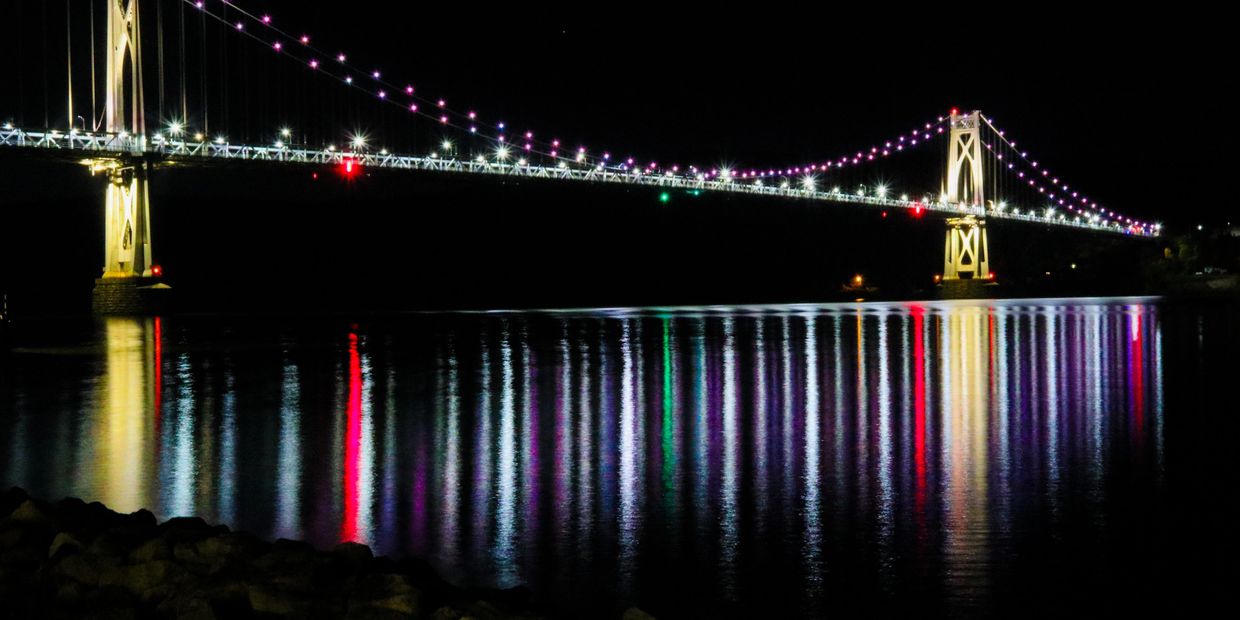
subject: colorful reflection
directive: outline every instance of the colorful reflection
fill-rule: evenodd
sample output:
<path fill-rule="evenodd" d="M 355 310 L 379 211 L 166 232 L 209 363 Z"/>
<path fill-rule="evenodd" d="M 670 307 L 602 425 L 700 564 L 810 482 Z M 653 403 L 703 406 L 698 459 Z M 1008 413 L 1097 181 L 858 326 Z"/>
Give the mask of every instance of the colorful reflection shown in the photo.
<path fill-rule="evenodd" d="M 167 320 L 108 319 L 98 330 L 99 355 L 28 352 L 4 386 L 4 479 L 49 495 L 77 495 L 125 510 L 148 507 L 161 516 L 198 515 L 270 537 L 307 538 L 324 545 L 350 539 L 374 545 L 379 553 L 422 555 L 452 580 L 505 587 L 526 583 L 578 614 L 649 600 L 677 615 L 675 600 L 693 600 L 722 616 L 751 604 L 756 588 L 783 614 L 819 614 L 843 602 L 930 596 L 945 614 L 993 611 L 1008 584 L 1009 561 L 1073 518 L 1098 528 L 1109 508 L 1108 481 L 1161 475 L 1163 447 L 1163 327 L 1154 304 L 1100 303 L 902 304 L 688 313 L 470 317 L 394 327 L 249 329 L 244 340 L 228 326 Z"/>

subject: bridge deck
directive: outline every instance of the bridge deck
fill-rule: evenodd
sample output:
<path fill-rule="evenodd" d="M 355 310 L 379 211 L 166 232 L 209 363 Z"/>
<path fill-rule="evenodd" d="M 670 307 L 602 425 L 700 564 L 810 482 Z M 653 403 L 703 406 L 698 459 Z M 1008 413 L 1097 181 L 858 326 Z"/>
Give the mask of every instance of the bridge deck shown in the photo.
<path fill-rule="evenodd" d="M 724 178 L 711 179 L 674 173 L 647 173 L 638 168 L 618 166 L 576 166 L 563 162 L 553 167 L 528 163 L 445 157 L 423 157 L 393 154 L 385 151 L 367 152 L 299 148 L 287 146 L 263 146 L 162 139 L 153 140 L 121 134 L 78 132 L 33 132 L 15 128 L 0 128 L 0 146 L 41 150 L 77 160 L 120 158 L 149 155 L 186 163 L 220 160 L 265 162 L 310 165 L 341 165 L 349 159 L 369 168 L 396 169 L 648 186 L 652 187 L 753 195 L 910 210 L 921 209 L 955 216 L 970 215 L 1108 233 L 1148 237 L 1156 237 L 1158 233 L 1112 223 L 1096 222 L 1055 212 L 1011 209 L 990 209 L 942 202 L 926 197 L 920 200 L 866 195 L 796 186 L 787 180 L 775 185 Z"/>

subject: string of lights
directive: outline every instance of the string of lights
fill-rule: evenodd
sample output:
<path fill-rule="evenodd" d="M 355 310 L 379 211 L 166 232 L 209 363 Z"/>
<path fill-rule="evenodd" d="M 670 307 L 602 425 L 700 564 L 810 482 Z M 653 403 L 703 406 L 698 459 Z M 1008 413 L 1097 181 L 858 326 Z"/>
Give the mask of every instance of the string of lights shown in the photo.
<path fill-rule="evenodd" d="M 1132 219 L 1099 204 L 1068 184 L 1029 155 L 1028 151 L 1017 148 L 1016 142 L 1007 138 L 1004 131 L 997 128 L 992 120 L 981 114 L 982 120 L 995 135 L 997 140 L 1010 149 L 1026 166 L 1020 166 L 1009 157 L 1005 160 L 1003 153 L 999 152 L 999 144 L 983 141 L 985 148 L 996 156 L 1019 181 L 1043 195 L 1054 205 L 1061 206 L 1075 213 L 1090 217 L 1092 211 L 1101 218 L 1113 218 L 1117 221 L 1144 230 L 1148 228 L 1159 229 L 1160 225 Z M 1073 202 L 1080 206 L 1073 206 Z"/>
<path fill-rule="evenodd" d="M 926 123 L 892 139 L 886 140 L 865 150 L 860 150 L 851 155 L 847 155 L 817 163 L 804 164 L 797 166 L 778 168 L 750 168 L 739 175 L 743 178 L 785 177 L 803 174 L 811 174 L 861 165 L 870 162 L 879 161 L 890 156 L 911 150 L 915 147 L 931 142 L 934 137 L 944 134 L 946 117 L 940 116 L 935 120 Z"/>

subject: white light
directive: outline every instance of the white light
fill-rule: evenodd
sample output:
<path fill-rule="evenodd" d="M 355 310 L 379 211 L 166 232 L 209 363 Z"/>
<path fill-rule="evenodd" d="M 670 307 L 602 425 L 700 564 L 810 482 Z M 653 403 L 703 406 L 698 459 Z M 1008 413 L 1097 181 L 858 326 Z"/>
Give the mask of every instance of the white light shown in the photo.
<path fill-rule="evenodd" d="M 168 130 L 169 134 L 175 137 L 181 135 L 184 129 L 184 127 L 182 123 L 178 121 L 174 121 L 169 124 Z"/>
<path fill-rule="evenodd" d="M 496 157 L 502 161 L 507 159 L 509 155 L 509 149 L 505 146 L 501 146 L 496 149 Z"/>
<path fill-rule="evenodd" d="M 528 161 L 524 158 L 520 158 L 517 163 L 521 166 L 526 166 Z"/>
<path fill-rule="evenodd" d="M 280 135 L 285 138 L 287 138 L 291 137 L 291 131 L 290 129 L 286 127 L 287 128 L 282 128 L 280 131 Z"/>
<path fill-rule="evenodd" d="M 217 144 L 221 144 L 221 145 L 226 143 L 226 138 L 223 136 L 218 136 L 215 140 L 216 145 Z"/>
<path fill-rule="evenodd" d="M 806 175 L 802 180 L 802 187 L 807 191 L 814 191 L 815 187 L 816 181 L 813 176 Z"/>
<path fill-rule="evenodd" d="M 356 133 L 350 136 L 350 145 L 355 150 L 364 149 L 367 143 L 367 138 L 364 134 Z"/>
<path fill-rule="evenodd" d="M 285 145 L 283 141 L 276 141 L 274 146 L 278 149 L 283 149 Z"/>
<path fill-rule="evenodd" d="M 885 184 L 879 184 L 876 188 L 876 195 L 881 198 L 886 197 L 888 189 Z"/>
<path fill-rule="evenodd" d="M 450 152 L 453 146 L 452 142 L 449 140 L 444 140 L 442 143 L 442 150 Z"/>

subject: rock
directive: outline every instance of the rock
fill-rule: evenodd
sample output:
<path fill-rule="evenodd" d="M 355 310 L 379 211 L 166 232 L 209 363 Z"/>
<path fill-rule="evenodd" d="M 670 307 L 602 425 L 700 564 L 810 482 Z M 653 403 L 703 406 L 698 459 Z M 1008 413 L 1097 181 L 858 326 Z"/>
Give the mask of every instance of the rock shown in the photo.
<path fill-rule="evenodd" d="M 224 526 L 211 527 L 202 519 L 198 517 L 176 517 L 164 522 L 157 527 L 158 534 L 174 543 L 191 542 L 197 542 L 208 537 L 229 532 L 228 528 Z"/>
<path fill-rule="evenodd" d="M 199 598 L 187 599 L 183 604 L 177 606 L 172 615 L 176 620 L 216 620 L 222 618 L 215 611 L 209 601 Z"/>
<path fill-rule="evenodd" d="M 201 574 L 213 574 L 232 566 L 251 562 L 266 551 L 267 545 L 250 535 L 238 533 L 225 533 L 200 540 L 196 542 L 181 542 L 172 549 L 176 561 L 196 567 Z"/>
<path fill-rule="evenodd" d="M 630 607 L 625 611 L 621 617 L 621 620 L 656 620 L 655 618 L 637 607 Z"/>
<path fill-rule="evenodd" d="M 460 620 L 464 617 L 464 613 L 457 609 L 449 606 L 444 606 L 439 608 L 431 614 L 429 620 Z"/>
<path fill-rule="evenodd" d="M 52 525 L 52 521 L 50 517 L 46 506 L 40 506 L 41 502 L 31 499 L 27 499 L 16 508 L 9 516 L 9 522 L 43 527 Z"/>
<path fill-rule="evenodd" d="M 129 563 L 141 563 L 162 560 L 168 560 L 172 559 L 173 555 L 171 546 L 167 540 L 161 537 L 156 537 L 148 540 L 131 551 L 128 556 Z"/>
<path fill-rule="evenodd" d="M 85 585 L 94 586 L 98 585 L 103 568 L 98 559 L 82 554 L 72 554 L 62 559 L 53 566 L 50 571 L 52 575 L 62 577 Z"/>
<path fill-rule="evenodd" d="M 16 487 L 12 487 L 7 490 L 0 493 L 0 519 L 6 518 L 19 506 L 29 499 L 29 495 L 23 489 Z"/>
<path fill-rule="evenodd" d="M 380 608 L 408 615 L 421 615 L 422 593 L 411 582 L 408 576 L 393 574 L 380 574 L 366 574 L 353 580 L 350 588 L 350 609 L 357 607 L 371 607 Z"/>
<path fill-rule="evenodd" d="M 280 588 L 264 584 L 251 584 L 248 588 L 248 595 L 250 606 L 255 612 L 271 614 L 279 616 L 292 616 L 303 617 L 309 615 L 315 605 L 309 598 L 303 595 Z"/>
<path fill-rule="evenodd" d="M 83 545 L 80 540 L 67 532 L 61 532 L 54 537 L 48 550 L 48 558 L 54 559 L 63 552 L 65 554 L 82 551 Z"/>
<path fill-rule="evenodd" d="M 154 561 L 134 565 L 110 567 L 101 571 L 99 582 L 100 586 L 113 586 L 122 588 L 146 601 L 162 600 L 174 592 L 185 587 L 190 576 L 186 569 L 170 561 Z"/>
<path fill-rule="evenodd" d="M 350 572 L 360 572 L 368 568 L 374 556 L 371 550 L 368 546 L 353 542 L 345 542 L 337 545 L 332 551 L 331 554 L 344 564 Z"/>
<path fill-rule="evenodd" d="M 348 620 L 405 620 L 415 617 L 411 614 L 395 611 L 390 609 L 368 606 L 351 608 L 345 618 Z"/>

